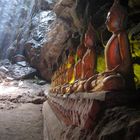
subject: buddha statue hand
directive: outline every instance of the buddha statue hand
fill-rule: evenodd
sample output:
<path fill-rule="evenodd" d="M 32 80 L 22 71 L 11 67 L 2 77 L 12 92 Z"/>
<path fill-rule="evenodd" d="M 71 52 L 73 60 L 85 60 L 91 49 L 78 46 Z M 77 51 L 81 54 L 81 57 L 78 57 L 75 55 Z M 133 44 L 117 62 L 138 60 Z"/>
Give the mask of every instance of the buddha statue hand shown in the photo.
<path fill-rule="evenodd" d="M 124 78 L 121 74 L 114 71 L 109 71 L 105 72 L 101 73 L 103 74 L 98 74 L 92 77 L 87 80 L 84 86 L 85 91 L 89 92 L 92 91 L 90 92 L 95 91 L 99 91 L 103 90 L 107 91 L 114 90 L 120 90 L 125 88 L 125 82 Z"/>
<path fill-rule="evenodd" d="M 92 89 L 91 83 L 93 82 L 91 81 L 96 81 L 96 80 L 99 75 L 97 74 L 91 77 L 85 82 L 84 86 L 84 90 L 88 92 Z"/>
<path fill-rule="evenodd" d="M 112 75 L 116 75 L 117 73 L 117 69 L 118 69 L 120 65 L 117 65 L 114 69 L 110 70 L 105 70 L 107 71 L 103 72 L 100 74 L 99 75 L 107 77 L 106 76 Z"/>
<path fill-rule="evenodd" d="M 106 75 L 103 80 L 102 83 L 103 83 L 103 87 L 101 87 L 105 90 L 120 90 L 125 89 L 126 84 L 125 86 L 125 80 L 123 76 L 119 73 L 115 73 L 114 75 L 113 73 L 107 76 L 108 75 Z"/>

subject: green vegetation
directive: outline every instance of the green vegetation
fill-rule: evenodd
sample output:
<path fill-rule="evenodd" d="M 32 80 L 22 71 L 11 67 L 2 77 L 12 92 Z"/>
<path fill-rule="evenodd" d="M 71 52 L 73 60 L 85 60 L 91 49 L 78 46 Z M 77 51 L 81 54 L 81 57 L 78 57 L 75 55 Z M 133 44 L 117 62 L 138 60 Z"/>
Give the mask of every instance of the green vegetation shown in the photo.
<path fill-rule="evenodd" d="M 103 72 L 105 69 L 105 64 L 104 55 L 100 55 L 99 57 L 98 55 L 97 62 L 97 71 L 99 72 Z"/>
<path fill-rule="evenodd" d="M 130 41 L 132 48 L 132 56 L 133 58 L 138 57 L 140 58 L 140 42 L 136 41 L 132 41 L 134 42 Z M 134 67 L 134 73 L 136 77 L 135 76 L 136 86 L 139 87 L 140 87 L 140 65 L 139 64 L 135 64 L 133 65 Z"/>
<path fill-rule="evenodd" d="M 134 65 L 134 69 L 135 79 L 137 89 L 139 86 L 140 88 L 140 65 L 136 64 Z"/>

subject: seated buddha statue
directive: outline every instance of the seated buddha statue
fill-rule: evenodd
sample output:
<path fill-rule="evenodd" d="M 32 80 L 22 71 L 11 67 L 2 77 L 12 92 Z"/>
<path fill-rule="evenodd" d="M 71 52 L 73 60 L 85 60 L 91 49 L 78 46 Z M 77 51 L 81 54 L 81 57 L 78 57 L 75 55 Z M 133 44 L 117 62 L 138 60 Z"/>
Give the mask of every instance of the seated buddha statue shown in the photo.
<path fill-rule="evenodd" d="M 83 57 L 82 62 L 82 79 L 87 79 L 95 74 L 96 62 L 96 55 L 95 40 L 95 32 L 91 23 L 91 21 L 88 26 L 88 29 L 85 35 L 85 46 L 87 49 L 87 50 Z"/>
<path fill-rule="evenodd" d="M 81 74 L 78 81 L 77 80 L 73 86 L 74 93 L 75 92 L 85 91 L 84 90 L 84 84 L 88 78 L 89 78 L 95 74 L 96 63 L 96 59 L 95 44 L 95 32 L 92 25 L 91 26 L 91 22 L 89 22 L 88 28 L 86 33 L 85 34 L 84 41 L 84 45 L 86 49 L 86 50 L 82 59 L 81 68 L 80 74 Z"/>
<path fill-rule="evenodd" d="M 74 67 L 74 74 L 75 80 L 77 80 L 81 79 L 82 75 L 82 59 L 86 51 L 86 49 L 84 45 L 84 42 L 83 42 L 78 46 L 76 54 L 77 56 L 78 61 L 77 62 Z"/>
<path fill-rule="evenodd" d="M 73 80 L 74 76 L 74 67 L 75 61 L 74 54 L 71 53 L 70 55 L 69 53 L 68 60 L 67 68 L 68 66 L 66 74 L 67 72 L 66 76 L 67 74 L 67 81 L 68 83 L 72 83 L 74 79 Z"/>
<path fill-rule="evenodd" d="M 59 79 L 58 77 L 59 81 L 59 84 L 62 85 L 63 81 L 63 76 L 62 78 L 63 72 L 63 66 L 61 64 L 58 70 L 59 70 L 59 77 L 58 75 Z"/>
<path fill-rule="evenodd" d="M 111 32 L 112 32 L 112 36 L 111 37 L 107 43 L 104 53 L 105 53 L 105 60 L 106 68 L 105 72 L 99 74 L 91 77 L 88 79 L 84 86 L 86 91 L 90 91 L 113 90 L 122 90 L 126 89 L 126 87 L 131 90 L 134 89 L 135 89 L 134 78 L 133 69 L 132 65 L 130 48 L 127 34 L 125 30 L 126 21 L 127 17 L 127 14 L 123 7 L 120 4 L 118 0 L 115 0 L 113 5 L 107 15 L 106 22 L 107 29 Z"/>
<path fill-rule="evenodd" d="M 55 83 L 56 79 L 56 73 L 55 71 L 51 79 L 51 86 L 53 89 L 56 85 L 56 81 Z"/>
<path fill-rule="evenodd" d="M 74 50 L 71 46 L 71 48 L 69 48 L 69 53 L 68 57 L 67 64 L 65 64 L 65 71 L 63 72 L 65 72 L 63 76 L 64 77 L 65 75 L 65 80 L 64 80 L 65 82 L 66 83 L 61 86 L 61 91 L 63 94 L 68 93 L 69 93 L 69 92 L 71 88 L 71 83 L 72 85 L 75 80 L 74 75 L 74 71 L 75 59 L 75 55 Z"/>
<path fill-rule="evenodd" d="M 58 77 L 59 71 L 57 69 L 56 73 L 55 82 L 55 86 L 58 86 Z"/>

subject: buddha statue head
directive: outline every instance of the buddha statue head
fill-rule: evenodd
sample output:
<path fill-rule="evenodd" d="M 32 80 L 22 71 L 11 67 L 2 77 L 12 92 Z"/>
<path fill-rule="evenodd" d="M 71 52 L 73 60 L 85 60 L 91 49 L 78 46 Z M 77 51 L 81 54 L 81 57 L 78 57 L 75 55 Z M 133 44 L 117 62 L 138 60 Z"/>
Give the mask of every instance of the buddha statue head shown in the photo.
<path fill-rule="evenodd" d="M 77 52 L 76 53 L 78 58 L 82 59 L 83 56 L 85 52 L 85 47 L 83 41 L 82 42 L 77 48 Z"/>
<path fill-rule="evenodd" d="M 114 0 L 114 2 L 107 15 L 106 21 L 106 25 L 109 31 L 112 32 L 116 32 L 125 28 L 127 16 L 127 13 L 121 5 L 120 6 L 119 0 Z"/>
<path fill-rule="evenodd" d="M 93 27 L 91 23 L 91 22 L 90 20 L 88 27 L 88 28 L 85 34 L 84 43 L 85 47 L 90 48 L 91 46 L 92 48 L 95 42 L 95 32 Z"/>
<path fill-rule="evenodd" d="M 75 52 L 73 47 L 71 45 L 69 48 L 68 61 L 69 63 L 73 65 L 75 62 L 75 57 L 74 59 Z"/>
<path fill-rule="evenodd" d="M 75 60 L 73 55 L 69 55 L 68 58 L 68 60 L 69 64 L 74 65 L 75 61 Z"/>

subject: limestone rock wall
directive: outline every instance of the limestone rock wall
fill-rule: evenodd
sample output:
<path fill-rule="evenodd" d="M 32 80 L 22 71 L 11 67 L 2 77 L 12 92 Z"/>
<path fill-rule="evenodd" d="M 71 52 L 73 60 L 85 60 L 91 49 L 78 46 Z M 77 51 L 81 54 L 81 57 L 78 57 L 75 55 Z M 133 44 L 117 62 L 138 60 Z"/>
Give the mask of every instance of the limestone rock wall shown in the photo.
<path fill-rule="evenodd" d="M 76 13 L 73 9 L 75 6 L 75 1 L 71 0 L 68 1 L 60 0 L 55 3 L 55 1 L 51 1 L 53 2 L 45 5 L 52 8 L 48 8 L 43 5 L 43 9 L 41 5 L 41 11 L 38 12 L 34 17 L 32 21 L 32 23 L 30 37 L 25 45 L 25 52 L 27 59 L 33 67 L 37 68 L 40 72 L 42 77 L 49 81 L 50 81 L 52 74 L 64 59 L 62 61 L 62 57 L 65 58 L 65 51 L 70 43 L 71 36 L 74 31 L 78 29 L 77 26 L 79 26 L 79 21 L 76 17 Z M 74 18 L 77 20 L 74 24 Z"/>

